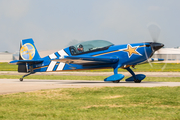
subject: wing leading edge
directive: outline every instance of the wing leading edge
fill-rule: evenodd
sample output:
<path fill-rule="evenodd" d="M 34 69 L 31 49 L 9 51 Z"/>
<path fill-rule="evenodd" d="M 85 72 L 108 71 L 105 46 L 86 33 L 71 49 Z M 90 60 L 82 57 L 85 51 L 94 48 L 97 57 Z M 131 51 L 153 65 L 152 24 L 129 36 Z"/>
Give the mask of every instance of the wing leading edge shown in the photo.
<path fill-rule="evenodd" d="M 42 63 L 44 61 L 41 59 L 39 60 L 15 60 L 10 62 L 9 64 L 16 64 L 17 65 L 29 63 L 27 64 L 33 64 Z"/>

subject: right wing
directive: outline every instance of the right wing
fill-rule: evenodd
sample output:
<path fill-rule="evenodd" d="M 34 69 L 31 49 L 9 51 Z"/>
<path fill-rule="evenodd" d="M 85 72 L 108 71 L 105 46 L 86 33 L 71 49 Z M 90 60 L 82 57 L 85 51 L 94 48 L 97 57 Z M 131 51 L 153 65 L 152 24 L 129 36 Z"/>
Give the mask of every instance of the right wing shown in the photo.
<path fill-rule="evenodd" d="M 86 63 L 86 65 L 90 64 L 88 65 L 97 64 L 111 64 L 115 63 L 119 61 L 119 58 L 115 56 L 110 57 L 110 56 L 103 57 L 99 57 L 85 56 L 64 56 L 64 58 L 51 60 L 54 61 L 63 62 L 69 64 L 69 63 L 74 64 L 78 64 L 85 65 Z"/>

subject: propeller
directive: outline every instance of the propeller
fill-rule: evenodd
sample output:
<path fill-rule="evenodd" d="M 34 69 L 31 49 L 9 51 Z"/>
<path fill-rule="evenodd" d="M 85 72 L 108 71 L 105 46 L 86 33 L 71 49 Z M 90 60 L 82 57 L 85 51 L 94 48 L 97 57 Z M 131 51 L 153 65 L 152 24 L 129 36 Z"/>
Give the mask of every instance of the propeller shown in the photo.
<path fill-rule="evenodd" d="M 165 46 L 163 44 L 159 43 L 157 43 L 161 30 L 159 26 L 160 25 L 158 25 L 154 23 L 149 23 L 147 26 L 148 29 L 152 39 L 153 43 L 151 43 L 151 45 L 153 49 L 152 48 L 153 52 L 153 53 L 157 50 L 163 46 Z M 151 67 L 153 67 L 153 66 L 150 62 L 148 57 L 147 56 L 146 50 L 145 52 L 147 59 L 147 60 Z M 167 63 L 165 63 L 165 64 L 162 68 L 161 70 L 164 70 L 166 66 Z"/>
<path fill-rule="evenodd" d="M 148 29 L 151 36 L 153 42 L 150 42 L 151 47 L 153 52 L 152 54 L 153 56 L 154 52 L 160 48 L 161 48 L 161 43 L 157 43 L 160 33 L 160 31 L 161 31 L 159 26 L 158 25 L 153 23 L 149 23 L 147 26 Z M 144 48 L 147 61 L 151 67 L 153 67 L 152 63 L 149 61 L 154 61 L 152 59 L 148 57 L 146 49 Z"/>

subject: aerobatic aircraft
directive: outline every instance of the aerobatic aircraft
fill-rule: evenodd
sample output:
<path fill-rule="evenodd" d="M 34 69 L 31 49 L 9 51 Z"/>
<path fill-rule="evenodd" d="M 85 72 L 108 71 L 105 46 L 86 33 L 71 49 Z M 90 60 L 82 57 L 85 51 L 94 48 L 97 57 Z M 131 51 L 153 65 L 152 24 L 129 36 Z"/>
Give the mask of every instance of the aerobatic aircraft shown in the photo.
<path fill-rule="evenodd" d="M 104 79 L 104 81 L 111 81 L 117 83 L 124 78 L 124 75 L 118 73 L 118 68 L 126 69 L 132 76 L 125 81 L 133 81 L 136 83 L 140 83 L 146 76 L 143 74 L 135 74 L 130 67 L 134 67 L 139 64 L 149 60 L 155 52 L 164 46 L 162 43 L 153 42 L 149 42 L 135 43 L 129 44 L 115 45 L 109 41 L 101 40 L 94 40 L 82 42 L 78 44 L 67 47 L 45 57 L 41 58 L 35 46 L 34 42 L 31 38 L 27 39 L 21 41 L 20 45 L 19 60 L 15 60 L 10 62 L 10 64 L 18 64 L 18 72 L 23 72 L 28 73 L 21 78 L 20 77 L 20 81 L 23 81 L 23 78 L 31 74 L 38 72 L 55 72 L 75 70 L 99 69 L 108 68 L 113 68 L 115 74 Z"/>

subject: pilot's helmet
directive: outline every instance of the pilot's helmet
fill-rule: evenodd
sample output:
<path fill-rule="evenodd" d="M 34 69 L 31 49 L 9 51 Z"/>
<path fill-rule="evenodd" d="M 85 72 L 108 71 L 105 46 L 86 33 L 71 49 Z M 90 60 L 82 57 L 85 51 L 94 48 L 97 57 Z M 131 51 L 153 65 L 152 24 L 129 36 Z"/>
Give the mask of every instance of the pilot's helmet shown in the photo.
<path fill-rule="evenodd" d="M 76 47 L 79 48 L 83 48 L 83 46 L 84 45 L 80 44 Z"/>

